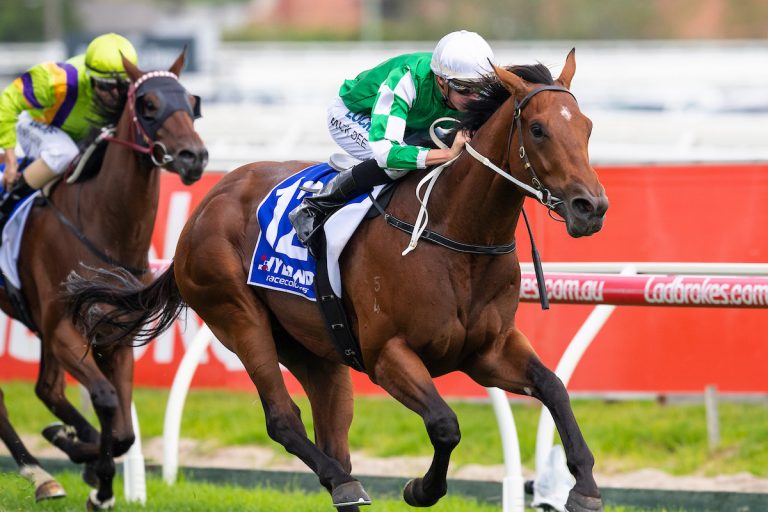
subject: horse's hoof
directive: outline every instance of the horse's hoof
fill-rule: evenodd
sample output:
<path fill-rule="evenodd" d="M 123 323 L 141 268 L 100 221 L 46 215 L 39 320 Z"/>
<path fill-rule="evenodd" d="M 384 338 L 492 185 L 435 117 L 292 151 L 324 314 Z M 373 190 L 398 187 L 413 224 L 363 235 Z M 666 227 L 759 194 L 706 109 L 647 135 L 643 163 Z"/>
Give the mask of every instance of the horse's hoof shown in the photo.
<path fill-rule="evenodd" d="M 414 507 L 430 507 L 437 503 L 441 497 L 445 495 L 447 491 L 447 488 L 436 496 L 432 497 L 427 497 L 423 490 L 423 478 L 416 478 L 408 481 L 403 490 L 403 497 L 407 504 Z"/>
<path fill-rule="evenodd" d="M 354 480 L 337 486 L 332 491 L 332 496 L 333 504 L 336 508 L 363 505 L 370 505 L 372 501 L 358 480 Z"/>
<path fill-rule="evenodd" d="M 62 437 L 66 437 L 66 426 L 61 423 L 53 423 L 43 428 L 42 433 L 43 437 L 48 440 L 51 444 L 55 444 L 55 441 Z"/>
<path fill-rule="evenodd" d="M 35 500 L 38 502 L 49 499 L 61 498 L 66 496 L 66 492 L 61 484 L 55 480 L 48 480 L 36 488 L 35 493 Z"/>
<path fill-rule="evenodd" d="M 601 498 L 591 497 L 582 495 L 572 489 L 569 494 L 565 507 L 568 512 L 603 512 L 603 503 Z"/>
<path fill-rule="evenodd" d="M 116 501 L 114 496 L 102 502 L 98 499 L 97 494 L 98 491 L 94 489 L 90 493 L 87 501 L 86 502 L 86 510 L 90 512 L 93 511 L 113 509 Z"/>
<path fill-rule="evenodd" d="M 84 463 L 81 472 L 81 477 L 84 482 L 90 487 L 94 489 L 98 488 L 100 482 L 95 468 L 96 461 L 90 462 Z"/>

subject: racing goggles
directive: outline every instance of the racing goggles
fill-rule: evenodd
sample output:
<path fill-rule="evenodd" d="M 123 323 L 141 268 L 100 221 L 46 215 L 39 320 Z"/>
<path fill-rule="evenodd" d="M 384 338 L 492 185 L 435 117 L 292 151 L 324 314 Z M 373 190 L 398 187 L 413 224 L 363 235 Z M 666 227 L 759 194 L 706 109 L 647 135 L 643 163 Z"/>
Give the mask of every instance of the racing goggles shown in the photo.
<path fill-rule="evenodd" d="M 108 78 L 98 77 L 92 76 L 91 78 L 93 87 L 101 91 L 108 92 L 115 90 L 126 91 L 128 87 L 128 83 L 126 80 L 118 78 Z"/>
<path fill-rule="evenodd" d="M 467 96 L 473 94 L 477 92 L 477 87 L 473 84 L 469 82 L 456 80 L 457 79 L 448 79 L 447 82 L 448 86 L 459 94 L 463 96 Z"/>

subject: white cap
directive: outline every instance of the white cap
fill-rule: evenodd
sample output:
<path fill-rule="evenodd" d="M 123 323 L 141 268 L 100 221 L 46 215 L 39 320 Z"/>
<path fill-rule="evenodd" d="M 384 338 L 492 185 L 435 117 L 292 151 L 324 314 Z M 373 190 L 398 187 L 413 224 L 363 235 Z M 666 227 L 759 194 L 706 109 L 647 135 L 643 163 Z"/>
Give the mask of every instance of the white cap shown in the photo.
<path fill-rule="evenodd" d="M 447 34 L 437 44 L 432 56 L 431 69 L 436 75 L 448 79 L 473 80 L 494 72 L 490 64 L 495 61 L 493 52 L 488 43 L 478 33 L 462 30 Z"/>

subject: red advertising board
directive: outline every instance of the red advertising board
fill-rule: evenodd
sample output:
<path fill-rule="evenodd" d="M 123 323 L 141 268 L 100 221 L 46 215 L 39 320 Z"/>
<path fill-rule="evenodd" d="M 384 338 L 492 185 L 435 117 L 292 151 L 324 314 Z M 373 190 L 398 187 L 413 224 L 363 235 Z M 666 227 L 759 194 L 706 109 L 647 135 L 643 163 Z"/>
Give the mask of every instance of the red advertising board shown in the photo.
<path fill-rule="evenodd" d="M 561 223 L 553 222 L 541 206 L 531 201 L 526 208 L 544 262 L 617 261 L 768 263 L 768 239 L 761 237 L 768 225 L 768 164 L 668 165 L 605 167 L 597 169 L 611 202 L 603 231 L 589 238 L 570 239 Z M 768 364 L 762 328 L 768 326 L 768 309 L 619 306 L 597 336 L 574 373 L 569 388 L 575 392 L 701 392 L 706 385 L 717 385 L 721 392 L 768 392 L 768 384 L 762 373 Z M 544 362 L 554 368 L 568 343 L 595 306 L 555 304 L 546 313 L 535 303 L 526 303 L 518 310 L 518 325 L 526 333 Z M 151 258 L 171 258 L 179 232 L 190 212 L 221 175 L 209 172 L 199 183 L 185 188 L 175 175 L 163 174 L 160 206 Z M 137 349 L 136 385 L 169 386 L 184 350 L 199 329 L 198 319 L 190 314 L 186 326 L 178 325 L 150 345 Z M 18 323 L 5 319 L 0 322 L 0 379 L 34 379 L 37 371 L 38 342 Z M 238 360 L 218 343 L 211 345 L 193 380 L 193 386 L 253 389 Z M 438 379 L 438 386 L 445 395 L 480 396 L 486 392 L 458 373 Z M 523 225 L 517 235 L 521 261 L 530 261 L 530 246 Z M 353 372 L 358 392 L 378 392 L 364 375 Z M 291 390 L 299 390 L 295 382 L 288 376 Z M 658 283 L 663 294 L 666 281 Z"/>

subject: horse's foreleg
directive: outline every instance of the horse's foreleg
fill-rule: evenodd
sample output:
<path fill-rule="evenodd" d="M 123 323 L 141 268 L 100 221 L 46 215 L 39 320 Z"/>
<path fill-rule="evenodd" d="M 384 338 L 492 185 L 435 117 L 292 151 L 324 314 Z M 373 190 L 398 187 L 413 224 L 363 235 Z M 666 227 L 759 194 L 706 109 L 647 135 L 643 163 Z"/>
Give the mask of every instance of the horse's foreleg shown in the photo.
<path fill-rule="evenodd" d="M 53 414 L 57 416 L 63 423 L 48 426 L 43 431 L 43 435 L 53 444 L 66 453 L 73 462 L 80 463 L 95 460 L 98 455 L 99 433 L 66 398 L 64 372 L 54 354 L 49 348 L 44 346 L 41 354 L 40 369 L 35 389 L 37 396 Z"/>
<path fill-rule="evenodd" d="M 10 422 L 9 415 L 4 402 L 4 394 L 0 388 L 0 438 L 7 447 L 19 468 L 20 474 L 32 482 L 35 486 L 35 494 L 36 502 L 45 499 L 63 497 L 67 495 L 64 489 L 54 478 L 41 467 L 37 459 L 28 451 Z"/>
<path fill-rule="evenodd" d="M 409 481 L 404 490 L 404 498 L 408 505 L 426 507 L 434 505 L 447 491 L 447 474 L 451 452 L 458 444 L 461 437 L 458 421 L 455 414 L 439 395 L 430 375 L 420 358 L 411 350 L 402 338 L 393 338 L 385 344 L 373 368 L 373 372 L 376 382 L 389 392 L 392 396 L 422 417 L 434 450 L 434 455 L 431 466 L 424 477 Z"/>
<path fill-rule="evenodd" d="M 281 361 L 299 381 L 307 394 L 311 406 L 315 436 L 315 445 L 330 457 L 338 461 L 347 473 L 352 472 L 348 439 L 348 435 L 353 416 L 353 391 L 348 367 L 338 363 L 321 359 L 305 350 L 300 359 L 285 358 L 281 351 Z"/>
<path fill-rule="evenodd" d="M 566 455 L 568 468 L 575 478 L 576 483 L 570 494 L 566 508 L 571 512 L 589 512 L 602 510 L 601 496 L 593 475 L 594 458 L 585 441 L 572 411 L 569 396 L 561 380 L 539 360 L 526 337 L 518 330 L 512 329 L 500 339 L 491 343 L 487 349 L 478 354 L 464 370 L 477 382 L 486 387 L 495 387 L 519 394 L 527 394 L 539 399 L 550 411 L 560 436 Z"/>
<path fill-rule="evenodd" d="M 95 509 L 106 509 L 114 506 L 113 481 L 115 473 L 114 452 L 115 438 L 114 434 L 115 418 L 119 410 L 119 402 L 116 389 L 101 371 L 94 358 L 94 351 L 90 351 L 83 357 L 84 348 L 88 343 L 68 321 L 62 321 L 57 326 L 54 339 L 59 341 L 51 344 L 56 358 L 64 369 L 85 386 L 89 393 L 94 410 L 99 419 L 101 430 L 97 453 L 92 468 L 98 479 L 98 489 L 89 496 L 88 507 Z M 90 445 L 81 444 L 80 448 L 92 449 Z"/>

